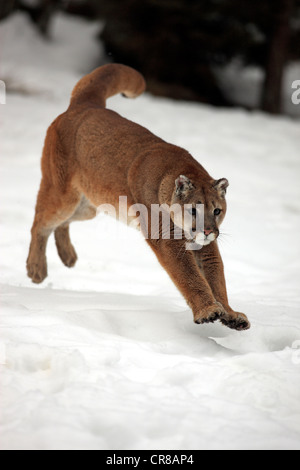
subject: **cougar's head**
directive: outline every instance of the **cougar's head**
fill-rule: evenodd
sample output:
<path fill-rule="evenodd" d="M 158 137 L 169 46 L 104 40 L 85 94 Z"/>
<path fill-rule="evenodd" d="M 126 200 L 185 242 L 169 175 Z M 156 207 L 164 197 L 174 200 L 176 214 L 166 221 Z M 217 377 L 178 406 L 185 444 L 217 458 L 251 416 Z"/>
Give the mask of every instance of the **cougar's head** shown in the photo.
<path fill-rule="evenodd" d="M 172 205 L 181 209 L 171 213 L 171 217 L 175 225 L 179 226 L 198 244 L 204 246 L 209 244 L 219 237 L 219 228 L 225 216 L 227 207 L 225 197 L 227 188 L 229 184 L 227 179 L 211 180 L 204 184 L 197 184 L 197 181 L 192 181 L 184 175 L 180 175 L 175 182 L 175 186 L 172 198 Z"/>

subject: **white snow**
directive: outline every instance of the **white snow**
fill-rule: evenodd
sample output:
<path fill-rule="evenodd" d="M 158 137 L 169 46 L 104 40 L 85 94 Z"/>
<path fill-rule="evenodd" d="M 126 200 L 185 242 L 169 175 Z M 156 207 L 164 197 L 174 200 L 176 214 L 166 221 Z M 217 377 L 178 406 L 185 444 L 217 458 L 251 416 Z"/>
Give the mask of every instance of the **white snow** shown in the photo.
<path fill-rule="evenodd" d="M 26 276 L 25 268 L 36 196 L 40 180 L 39 160 L 46 130 L 53 119 L 67 107 L 71 90 L 80 75 L 93 67 L 97 54 L 97 25 L 60 15 L 55 20 L 52 43 L 46 43 L 33 30 L 25 16 L 17 14 L 0 25 L 1 47 L 0 79 L 6 81 L 9 92 L 6 105 L 0 105 L 1 186 L 0 233 L 1 334 L 0 339 L 0 449 L 300 449 L 300 253 L 299 240 L 300 218 L 300 186 L 299 121 L 240 110 L 223 110 L 197 104 L 180 103 L 145 95 L 132 102 L 116 96 L 107 105 L 166 139 L 188 149 L 215 178 L 227 177 L 231 183 L 228 192 L 229 209 L 220 243 L 225 264 L 229 295 L 233 307 L 246 313 L 252 322 L 252 330 L 240 333 L 218 324 L 199 326 L 194 324 L 190 310 L 138 232 L 104 217 L 72 225 L 72 238 L 79 256 L 77 267 L 69 271 L 59 261 L 52 238 L 48 250 L 49 277 L 42 286 L 34 286 Z"/>

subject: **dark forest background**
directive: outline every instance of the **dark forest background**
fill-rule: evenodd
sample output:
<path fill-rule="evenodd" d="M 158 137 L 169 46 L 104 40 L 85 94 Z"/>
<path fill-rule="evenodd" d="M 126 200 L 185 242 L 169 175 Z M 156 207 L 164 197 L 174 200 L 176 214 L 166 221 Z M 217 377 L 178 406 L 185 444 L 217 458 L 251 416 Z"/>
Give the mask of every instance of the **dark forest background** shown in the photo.
<path fill-rule="evenodd" d="M 265 77 L 261 100 L 261 109 L 274 114 L 281 112 L 283 74 L 287 63 L 300 59 L 300 0 L 125 0 L 0 0 L 0 20 L 6 17 L 16 10 L 25 10 L 42 35 L 51 40 L 51 18 L 57 10 L 104 22 L 105 26 L 99 38 L 104 44 L 109 60 L 133 66 L 144 74 L 148 83 L 148 90 L 153 93 L 178 99 L 193 100 L 204 102 L 219 106 L 231 106 L 219 87 L 213 71 L 215 66 L 224 66 L 237 57 L 246 65 L 259 65 L 265 73 Z"/>

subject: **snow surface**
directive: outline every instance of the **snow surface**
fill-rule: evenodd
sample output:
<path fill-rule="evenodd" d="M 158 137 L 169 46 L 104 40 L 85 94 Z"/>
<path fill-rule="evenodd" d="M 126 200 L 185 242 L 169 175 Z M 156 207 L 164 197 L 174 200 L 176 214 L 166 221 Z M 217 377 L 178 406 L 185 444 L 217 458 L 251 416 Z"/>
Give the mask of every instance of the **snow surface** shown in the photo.
<path fill-rule="evenodd" d="M 228 194 L 229 209 L 220 241 L 232 306 L 248 315 L 253 326 L 250 331 L 241 333 L 227 329 L 219 323 L 202 326 L 193 324 L 191 312 L 139 233 L 103 216 L 92 221 L 72 225 L 72 238 L 79 256 L 77 267 L 69 271 L 59 261 L 52 238 L 48 250 L 49 277 L 42 286 L 34 286 L 26 276 L 25 269 L 36 197 L 40 179 L 39 161 L 46 129 L 53 119 L 67 107 L 71 90 L 79 76 L 93 66 L 99 52 L 96 39 L 98 25 L 60 15 L 55 19 L 52 44 L 45 43 L 31 27 L 25 16 L 18 14 L 0 25 L 1 51 L 0 79 L 5 80 L 9 91 L 6 105 L 0 106 L 1 159 L 0 260 L 1 314 L 0 359 L 0 449 L 300 449 L 300 311 L 299 304 L 300 256 L 299 247 L 300 211 L 300 188 L 299 121 L 236 110 L 218 110 L 208 106 L 175 102 L 145 95 L 132 102 L 117 96 L 109 101 L 109 107 L 145 126 L 163 138 L 189 150 L 215 178 L 227 177 L 231 183 Z"/>

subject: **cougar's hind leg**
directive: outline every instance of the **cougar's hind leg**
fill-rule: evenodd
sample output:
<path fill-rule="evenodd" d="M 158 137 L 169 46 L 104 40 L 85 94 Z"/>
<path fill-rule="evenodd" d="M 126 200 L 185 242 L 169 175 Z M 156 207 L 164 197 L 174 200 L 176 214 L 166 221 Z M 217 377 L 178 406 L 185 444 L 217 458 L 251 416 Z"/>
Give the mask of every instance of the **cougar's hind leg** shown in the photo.
<path fill-rule="evenodd" d="M 49 236 L 59 226 L 65 223 L 74 213 L 80 202 L 80 196 L 77 192 L 69 190 L 64 193 L 42 180 L 41 187 L 38 196 L 34 221 L 31 232 L 32 237 L 27 262 L 27 273 L 34 283 L 41 283 L 47 276 L 47 270 L 46 249 Z"/>
<path fill-rule="evenodd" d="M 55 233 L 55 239 L 58 253 L 62 261 L 67 267 L 71 267 L 75 266 L 77 259 L 77 255 L 75 250 L 71 242 L 70 235 L 70 223 L 74 221 L 80 221 L 92 219 L 96 216 L 96 208 L 93 206 L 91 204 L 86 197 L 82 195 L 79 203 L 75 211 L 69 219 L 60 226 L 56 228 Z"/>
<path fill-rule="evenodd" d="M 70 239 L 69 228 L 69 224 L 65 224 L 58 227 L 55 231 L 55 238 L 57 250 L 60 258 L 65 265 L 70 268 L 75 266 L 76 262 L 78 258 L 75 250 L 72 244 Z"/>

